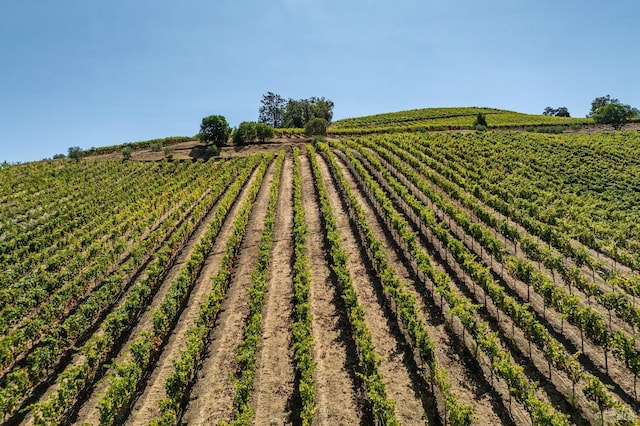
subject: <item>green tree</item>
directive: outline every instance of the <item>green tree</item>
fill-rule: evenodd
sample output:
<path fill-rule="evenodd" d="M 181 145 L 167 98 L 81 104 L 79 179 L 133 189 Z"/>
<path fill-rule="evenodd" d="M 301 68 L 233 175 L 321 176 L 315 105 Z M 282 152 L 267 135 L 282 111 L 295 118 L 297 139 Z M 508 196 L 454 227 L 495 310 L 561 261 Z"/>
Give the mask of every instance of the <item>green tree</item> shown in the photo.
<path fill-rule="evenodd" d="M 554 108 L 550 107 L 546 107 L 543 112 L 543 115 L 549 116 L 566 117 L 570 117 L 570 114 L 567 108 L 565 107 Z"/>
<path fill-rule="evenodd" d="M 265 141 L 270 139 L 274 137 L 274 131 L 273 127 L 269 126 L 268 124 L 262 123 L 257 123 L 256 126 L 256 135 L 259 140 L 264 143 Z"/>
<path fill-rule="evenodd" d="M 317 117 L 310 120 L 305 126 L 304 131 L 305 135 L 311 136 L 312 135 L 326 135 L 328 123 L 325 119 L 320 117 Z"/>
<path fill-rule="evenodd" d="M 631 106 L 618 103 L 610 103 L 598 108 L 592 115 L 592 117 L 596 123 L 603 124 L 612 125 L 614 129 L 619 130 L 632 118 L 638 117 L 640 113 L 637 108 L 632 108 Z"/>
<path fill-rule="evenodd" d="M 231 133 L 231 129 L 229 126 L 225 117 L 220 115 L 212 115 L 202 119 L 200 130 L 200 140 L 206 143 L 212 143 L 217 146 L 225 145 Z"/>
<path fill-rule="evenodd" d="M 262 96 L 261 105 L 259 112 L 259 122 L 264 123 L 276 128 L 283 127 L 284 121 L 285 99 L 279 95 L 269 91 L 267 94 Z"/>
<path fill-rule="evenodd" d="M 79 161 L 85 154 L 84 150 L 77 146 L 73 146 L 75 147 L 69 147 L 68 150 L 68 157 L 77 161 Z"/>
<path fill-rule="evenodd" d="M 488 125 L 487 124 L 486 117 L 484 113 L 479 112 L 477 115 L 473 126 L 478 130 L 485 130 Z"/>
<path fill-rule="evenodd" d="M 289 99 L 285 107 L 284 114 L 284 127 L 290 127 L 301 128 L 305 127 L 308 122 L 315 118 L 322 118 L 328 123 L 332 121 L 334 103 L 324 98 L 310 97 L 312 98 L 296 100 Z"/>
<path fill-rule="evenodd" d="M 619 104 L 619 100 L 615 98 L 611 98 L 608 94 L 606 96 L 598 97 L 593 100 L 591 104 L 591 108 L 590 113 L 586 117 L 592 117 L 598 109 L 607 105 L 612 104 Z"/>
<path fill-rule="evenodd" d="M 121 150 L 122 155 L 124 159 L 130 159 L 133 152 L 133 148 L 129 145 L 125 145 Z"/>
<path fill-rule="evenodd" d="M 257 131 L 256 122 L 245 121 L 240 123 L 240 124 L 233 134 L 233 143 L 237 145 L 246 143 L 253 140 L 257 138 Z"/>

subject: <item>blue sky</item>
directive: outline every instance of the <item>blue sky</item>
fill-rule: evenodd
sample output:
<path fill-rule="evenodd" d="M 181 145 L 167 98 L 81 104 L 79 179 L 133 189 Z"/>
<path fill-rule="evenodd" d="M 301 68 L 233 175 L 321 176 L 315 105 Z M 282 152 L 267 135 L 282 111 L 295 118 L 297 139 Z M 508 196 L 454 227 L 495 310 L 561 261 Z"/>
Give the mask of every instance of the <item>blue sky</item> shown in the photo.
<path fill-rule="evenodd" d="M 288 98 L 327 97 L 335 102 L 334 119 L 424 107 L 455 106 L 486 106 L 539 114 L 547 106 L 566 106 L 573 116 L 585 116 L 593 99 L 607 94 L 640 108 L 640 51 L 635 44 L 640 38 L 640 3 L 635 0 L 592 1 L 510 0 L 398 0 L 394 1 L 360 0 L 213 0 L 109 0 L 3 0 L 0 4 L 0 161 L 21 162 L 42 159 L 76 146 L 86 148 L 175 135 L 196 135 L 203 116 L 223 114 L 232 126 L 246 120 L 256 120 L 262 94 L 270 90 Z"/>

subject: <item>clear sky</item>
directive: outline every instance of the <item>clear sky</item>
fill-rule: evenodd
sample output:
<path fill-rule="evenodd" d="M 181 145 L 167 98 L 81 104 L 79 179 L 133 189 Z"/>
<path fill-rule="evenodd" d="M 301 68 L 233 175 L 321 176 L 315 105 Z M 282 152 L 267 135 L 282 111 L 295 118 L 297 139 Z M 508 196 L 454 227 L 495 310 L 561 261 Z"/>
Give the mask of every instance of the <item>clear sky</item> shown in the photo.
<path fill-rule="evenodd" d="M 640 108 L 640 21 L 640 3 L 636 0 L 482 0 L 261 0 L 59 0 L 1 0 L 0 5 L 0 161 L 21 162 L 41 159 L 66 152 L 71 145 L 86 148 L 175 135 L 195 135 L 204 116 L 221 113 L 233 127 L 245 120 L 257 120 L 261 96 L 269 90 L 288 98 L 325 97 L 335 102 L 334 119 L 424 107 L 457 106 L 485 106 L 539 114 L 546 107 L 566 106 L 573 116 L 586 116 L 593 98 L 607 94 Z"/>

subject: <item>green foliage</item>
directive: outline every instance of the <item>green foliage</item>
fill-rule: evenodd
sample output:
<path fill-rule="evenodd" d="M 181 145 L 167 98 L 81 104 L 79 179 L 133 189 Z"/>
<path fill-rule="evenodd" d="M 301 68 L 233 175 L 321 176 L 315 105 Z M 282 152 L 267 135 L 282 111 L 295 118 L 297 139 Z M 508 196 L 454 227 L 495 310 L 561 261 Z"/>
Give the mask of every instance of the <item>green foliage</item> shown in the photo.
<path fill-rule="evenodd" d="M 284 98 L 279 95 L 269 91 L 267 94 L 262 96 L 261 102 L 261 106 L 259 110 L 259 122 L 264 123 L 272 127 L 277 128 L 283 127 L 284 123 L 284 114 L 286 102 Z"/>
<path fill-rule="evenodd" d="M 272 139 L 274 136 L 274 131 L 273 127 L 265 123 L 260 122 L 256 124 L 256 135 L 259 140 L 264 143 L 268 140 Z"/>
<path fill-rule="evenodd" d="M 587 117 L 593 116 L 598 109 L 610 104 L 620 104 L 619 100 L 615 98 L 611 98 L 608 94 L 606 96 L 598 97 L 593 100 L 591 104 L 591 109 Z"/>
<path fill-rule="evenodd" d="M 305 126 L 304 133 L 309 136 L 316 135 L 326 135 L 327 131 L 327 121 L 323 118 L 316 117 L 309 121 Z"/>
<path fill-rule="evenodd" d="M 547 116 L 566 117 L 570 117 L 570 114 L 567 108 L 565 107 L 554 108 L 550 107 L 546 107 L 543 112 L 543 115 Z"/>
<path fill-rule="evenodd" d="M 196 140 L 196 137 L 188 136 L 170 136 L 170 137 L 154 139 L 142 141 L 124 143 L 124 144 L 100 147 L 93 147 L 84 152 L 89 156 L 94 155 L 99 155 L 119 152 L 125 146 L 130 146 L 135 151 L 146 149 L 150 149 L 155 152 L 159 152 L 162 148 L 163 145 L 167 145 Z"/>
<path fill-rule="evenodd" d="M 463 107 L 459 108 L 429 108 L 403 111 L 334 121 L 328 132 L 332 134 L 373 134 L 386 133 L 393 129 L 401 131 L 412 131 L 421 132 L 441 130 L 473 129 L 478 113 L 482 113 L 491 124 L 491 128 L 536 126 L 547 125 L 569 125 L 573 123 L 582 124 L 592 123 L 592 119 L 584 118 L 576 118 L 526 114 L 511 111 L 487 108 Z"/>
<path fill-rule="evenodd" d="M 200 140 L 205 143 L 213 143 L 214 145 L 221 146 L 226 144 L 231 133 L 231 129 L 229 126 L 225 117 L 220 115 L 212 115 L 202 119 L 202 122 L 200 128 Z"/>
<path fill-rule="evenodd" d="M 592 115 L 592 117 L 597 124 L 601 124 L 612 125 L 614 129 L 619 130 L 633 118 L 640 116 L 640 110 L 633 108 L 629 105 L 625 105 L 618 103 L 608 103 L 608 104 L 598 108 Z"/>
<path fill-rule="evenodd" d="M 124 159 L 130 159 L 133 152 L 133 148 L 131 146 L 127 145 L 128 146 L 124 146 L 121 150 L 121 153 Z"/>
<path fill-rule="evenodd" d="M 63 154 L 59 153 L 60 154 L 55 154 L 53 157 L 54 161 L 56 159 L 63 159 L 67 157 Z"/>
<path fill-rule="evenodd" d="M 303 99 L 297 100 L 289 99 L 286 105 L 284 113 L 284 127 L 302 128 L 306 126 L 309 122 L 316 118 L 323 118 L 328 124 L 333 119 L 333 102 L 324 98 L 317 98 L 313 97 L 308 99 Z"/>
<path fill-rule="evenodd" d="M 524 129 L 528 132 L 542 133 L 553 134 L 560 134 L 564 132 L 566 128 L 564 127 L 566 126 L 559 125 L 555 126 L 545 126 L 527 127 Z"/>
<path fill-rule="evenodd" d="M 79 147 L 77 146 L 73 146 L 75 147 L 69 147 L 68 150 L 68 157 L 71 159 L 78 161 L 84 157 L 85 155 L 85 151 Z"/>
<path fill-rule="evenodd" d="M 207 147 L 205 151 L 206 155 L 210 157 L 216 157 L 220 155 L 220 147 L 216 145 L 211 145 Z"/>
<path fill-rule="evenodd" d="M 483 130 L 484 130 L 488 127 L 487 122 L 485 114 L 481 112 L 478 112 L 477 116 L 476 114 L 476 118 L 473 125 L 476 129 L 477 131 L 479 126 L 483 126 Z"/>
<path fill-rule="evenodd" d="M 255 122 L 243 121 L 233 133 L 233 143 L 236 145 L 240 145 L 254 140 L 257 136 L 257 126 Z"/>

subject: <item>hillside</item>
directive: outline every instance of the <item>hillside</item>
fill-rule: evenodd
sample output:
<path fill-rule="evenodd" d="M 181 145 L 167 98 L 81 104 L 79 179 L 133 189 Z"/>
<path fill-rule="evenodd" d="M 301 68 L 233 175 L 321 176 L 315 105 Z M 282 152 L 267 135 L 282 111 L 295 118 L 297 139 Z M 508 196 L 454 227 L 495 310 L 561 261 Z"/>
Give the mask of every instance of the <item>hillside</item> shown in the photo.
<path fill-rule="evenodd" d="M 419 131 L 461 129 L 472 129 L 477 113 L 482 113 L 486 116 L 488 127 L 495 128 L 558 125 L 586 124 L 593 123 L 592 119 L 582 118 L 570 118 L 528 114 L 491 108 L 463 107 L 452 107 L 450 108 L 425 108 L 388 113 L 338 120 L 332 123 L 329 133 L 336 134 L 359 133 L 381 133 L 406 130 Z"/>
<path fill-rule="evenodd" d="M 271 143 L 224 147 L 219 157 L 208 158 L 201 143 L 171 138 L 171 157 L 145 143 L 127 161 L 112 147 L 93 157 L 19 164 L 0 169 L 0 420 L 4 424 L 138 425 L 217 424 L 308 424 L 465 425 L 592 424 L 639 418 L 637 378 L 640 374 L 640 344 L 635 340 L 640 326 L 640 132 L 632 131 L 548 135 L 514 131 L 426 132 L 419 131 L 327 138 L 325 142 L 286 136 Z M 452 108 L 403 114 L 408 125 L 425 119 L 452 120 L 472 117 L 479 109 L 459 109 L 454 117 Z M 376 116 L 377 125 L 398 124 L 403 112 Z M 484 109 L 490 121 L 516 113 Z"/>

